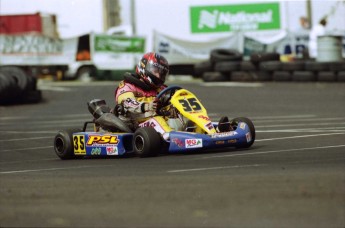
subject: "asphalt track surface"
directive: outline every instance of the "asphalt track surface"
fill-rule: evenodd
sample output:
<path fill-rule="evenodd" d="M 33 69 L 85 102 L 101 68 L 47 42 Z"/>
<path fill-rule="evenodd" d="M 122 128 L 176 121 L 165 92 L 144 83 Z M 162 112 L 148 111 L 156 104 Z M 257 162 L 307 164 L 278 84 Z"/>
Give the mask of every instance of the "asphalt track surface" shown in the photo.
<path fill-rule="evenodd" d="M 253 120 L 257 133 L 256 141 L 252 147 L 245 150 L 227 149 L 220 151 L 160 156 L 152 158 L 93 158 L 63 161 L 56 156 L 53 147 L 53 138 L 59 129 L 81 127 L 83 122 L 91 119 L 85 103 L 94 98 L 104 98 L 110 105 L 113 101 L 113 92 L 116 82 L 98 82 L 88 83 L 70 82 L 40 83 L 44 98 L 42 103 L 0 107 L 0 227 L 314 227 L 345 227 L 345 84 L 327 83 L 208 83 L 194 82 L 177 83 L 196 94 L 208 110 L 210 117 L 216 121 L 223 115 L 234 117 L 245 116 Z"/>

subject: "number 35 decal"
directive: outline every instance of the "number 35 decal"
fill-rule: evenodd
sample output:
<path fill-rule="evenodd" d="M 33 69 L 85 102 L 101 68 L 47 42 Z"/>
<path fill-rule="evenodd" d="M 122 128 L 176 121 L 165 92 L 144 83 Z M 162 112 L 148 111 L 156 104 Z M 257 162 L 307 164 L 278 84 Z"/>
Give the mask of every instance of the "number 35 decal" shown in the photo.
<path fill-rule="evenodd" d="M 74 153 L 77 154 L 86 154 L 85 144 L 85 140 L 84 135 L 76 135 L 73 137 L 74 145 Z"/>
<path fill-rule="evenodd" d="M 183 99 L 179 100 L 179 103 L 183 106 L 184 110 L 185 111 L 187 112 L 198 111 L 202 110 L 200 103 L 195 99 L 197 98 L 190 98 L 188 99 Z"/>

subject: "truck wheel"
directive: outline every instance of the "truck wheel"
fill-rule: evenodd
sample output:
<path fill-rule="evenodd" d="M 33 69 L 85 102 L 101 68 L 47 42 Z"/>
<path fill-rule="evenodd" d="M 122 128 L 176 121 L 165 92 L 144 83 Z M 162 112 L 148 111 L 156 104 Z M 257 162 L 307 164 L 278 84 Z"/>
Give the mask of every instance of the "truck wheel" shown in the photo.
<path fill-rule="evenodd" d="M 133 144 L 134 152 L 140 157 L 149 157 L 158 155 L 159 150 L 160 151 L 162 143 L 159 134 L 154 130 L 156 129 L 148 127 L 144 127 L 142 128 L 138 128 L 134 134 L 133 140 Z"/>
<path fill-rule="evenodd" d="M 74 151 L 73 138 L 73 133 L 80 132 L 83 130 L 81 129 L 69 129 L 65 130 L 59 131 L 55 137 L 54 142 L 54 148 L 57 155 L 60 159 L 65 160 L 75 158 Z"/>
<path fill-rule="evenodd" d="M 246 123 L 248 126 L 250 130 L 251 136 L 251 141 L 246 144 L 237 147 L 240 148 L 249 148 L 254 143 L 256 134 L 254 125 L 251 120 L 245 117 L 239 117 L 237 118 L 236 118 L 231 121 L 232 123 L 233 128 L 237 128 L 239 123 L 242 122 Z"/>
<path fill-rule="evenodd" d="M 82 67 L 78 70 L 76 79 L 83 81 L 88 81 L 92 80 L 92 79 L 95 74 L 96 68 L 92 66 L 86 66 Z"/>

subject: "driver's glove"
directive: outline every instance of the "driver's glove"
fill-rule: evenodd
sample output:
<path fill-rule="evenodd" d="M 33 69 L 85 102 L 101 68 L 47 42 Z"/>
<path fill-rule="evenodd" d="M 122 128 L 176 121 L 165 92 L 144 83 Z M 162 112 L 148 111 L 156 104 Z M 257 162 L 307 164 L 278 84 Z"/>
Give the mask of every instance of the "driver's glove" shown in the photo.
<path fill-rule="evenodd" d="M 157 101 L 154 101 L 150 102 L 146 102 L 142 104 L 141 109 L 144 114 L 145 117 L 150 117 L 156 115 L 157 103 Z"/>
<path fill-rule="evenodd" d="M 155 100 L 156 101 L 148 102 L 143 103 L 142 107 L 142 111 L 145 112 L 152 111 L 156 111 L 157 107 L 157 101 Z"/>

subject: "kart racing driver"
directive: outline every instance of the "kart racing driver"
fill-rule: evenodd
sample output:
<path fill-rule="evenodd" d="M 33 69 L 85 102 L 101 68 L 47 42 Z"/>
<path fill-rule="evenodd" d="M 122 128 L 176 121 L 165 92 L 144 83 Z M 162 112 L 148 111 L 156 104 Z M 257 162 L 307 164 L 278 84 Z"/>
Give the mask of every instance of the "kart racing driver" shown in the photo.
<path fill-rule="evenodd" d="M 169 72 L 169 68 L 168 61 L 162 56 L 153 52 L 144 54 L 136 67 L 135 73 L 126 73 L 124 76 L 124 80 L 120 82 L 118 87 L 115 92 L 115 98 L 116 104 L 115 111 L 119 116 L 119 118 L 126 122 L 131 128 L 136 129 L 139 123 L 146 119 L 156 115 L 157 102 L 156 99 L 157 94 L 162 90 L 167 87 L 164 83 Z"/>

